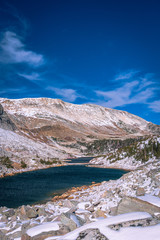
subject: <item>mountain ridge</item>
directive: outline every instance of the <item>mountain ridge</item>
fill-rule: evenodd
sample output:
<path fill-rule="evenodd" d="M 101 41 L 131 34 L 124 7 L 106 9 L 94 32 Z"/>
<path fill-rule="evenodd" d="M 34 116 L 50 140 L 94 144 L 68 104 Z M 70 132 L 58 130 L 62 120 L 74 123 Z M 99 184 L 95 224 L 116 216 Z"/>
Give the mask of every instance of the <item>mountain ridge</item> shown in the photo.
<path fill-rule="evenodd" d="M 38 97 L 40 98 L 28 98 L 12 99 L 4 98 L 0 98 L 0 102 L 4 103 L 5 105 L 5 102 L 25 102 L 25 101 L 29 103 L 29 101 L 34 102 L 34 104 L 38 102 L 36 101 L 39 101 L 38 103 L 40 103 L 40 101 L 48 103 L 47 102 L 51 103 L 55 102 L 55 104 L 67 104 L 67 105 L 80 107 L 85 106 L 101 108 L 103 109 L 110 110 L 113 112 L 115 111 L 116 112 L 128 114 L 128 113 L 132 115 L 137 117 L 137 118 L 145 120 L 146 122 L 150 122 L 136 115 L 123 110 L 119 110 L 105 107 L 95 104 L 89 103 L 79 104 L 75 104 L 67 102 L 64 101 L 60 99 L 56 99 L 43 97 Z"/>
<path fill-rule="evenodd" d="M 1 157 L 4 153 L 11 158 L 13 162 L 20 163 L 23 159 L 28 167 L 43 167 L 44 163 L 47 163 L 51 165 L 55 163 L 55 158 L 61 160 L 70 157 L 76 157 L 83 156 L 99 154 L 106 154 L 110 151 L 110 147 L 123 147 L 131 141 L 124 141 L 130 139 L 134 139 L 134 141 L 138 141 L 140 136 L 141 137 L 156 135 L 160 135 L 160 127 L 137 116 L 124 111 L 107 108 L 98 105 L 90 104 L 83 104 L 79 105 L 65 102 L 59 99 L 43 98 L 34 98 L 12 99 L 0 98 L 0 102 L 8 119 L 12 122 L 16 129 L 10 129 L 9 126 L 4 128 L 0 122 L 0 148 Z M 110 140 L 117 141 L 114 143 L 110 142 Z M 101 146 L 105 144 L 107 146 Z"/>
<path fill-rule="evenodd" d="M 24 98 L 22 99 L 0 99 L 0 102 L 9 114 L 23 115 L 25 117 L 30 117 L 42 119 L 45 118 L 60 118 L 57 120 L 65 120 L 78 123 L 83 123 L 91 125 L 95 125 L 99 127 L 106 126 L 114 128 L 117 123 L 120 128 L 121 122 L 125 121 L 125 123 L 130 125 L 134 124 L 138 124 L 142 131 L 149 122 L 133 114 L 129 113 L 125 111 L 102 107 L 102 106 L 91 104 L 81 104 L 81 105 L 63 102 L 63 101 L 59 99 L 43 98 Z M 81 117 L 81 119 L 77 119 L 77 117 Z"/>

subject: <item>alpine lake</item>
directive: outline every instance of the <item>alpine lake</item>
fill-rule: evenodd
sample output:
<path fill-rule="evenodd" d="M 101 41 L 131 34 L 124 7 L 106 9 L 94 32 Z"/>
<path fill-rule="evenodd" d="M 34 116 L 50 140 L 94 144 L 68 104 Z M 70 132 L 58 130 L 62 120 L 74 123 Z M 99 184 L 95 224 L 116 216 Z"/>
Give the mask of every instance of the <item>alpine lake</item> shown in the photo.
<path fill-rule="evenodd" d="M 53 167 L 34 171 L 26 172 L 3 178 L 0 179 L 0 206 L 3 206 L 15 208 L 22 205 L 42 203 L 49 201 L 56 195 L 62 194 L 69 189 L 73 187 L 78 187 L 84 185 L 91 185 L 93 181 L 96 183 L 104 181 L 113 180 L 120 178 L 126 171 L 118 169 L 112 169 L 91 167 L 87 167 L 87 165 L 75 165 L 79 163 L 86 164 L 93 158 L 85 157 L 81 158 L 73 159 L 69 162 L 71 165 L 58 167 Z M 72 165 L 74 163 L 76 164 Z"/>

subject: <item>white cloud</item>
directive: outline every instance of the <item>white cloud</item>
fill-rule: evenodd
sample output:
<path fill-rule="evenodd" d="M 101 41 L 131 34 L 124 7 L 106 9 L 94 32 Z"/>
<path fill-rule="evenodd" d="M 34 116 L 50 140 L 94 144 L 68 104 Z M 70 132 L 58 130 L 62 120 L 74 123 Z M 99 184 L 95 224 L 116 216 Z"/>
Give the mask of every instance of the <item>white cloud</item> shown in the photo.
<path fill-rule="evenodd" d="M 148 100 L 154 96 L 154 94 L 155 88 L 148 88 L 143 91 L 139 92 L 139 93 L 134 95 L 134 96 L 130 98 L 128 104 L 137 103 L 141 103 L 148 104 Z"/>
<path fill-rule="evenodd" d="M 124 72 L 117 75 L 116 74 L 115 80 L 124 80 L 129 79 L 133 77 L 138 73 L 140 72 L 135 70 L 134 70 L 131 70 Z"/>
<path fill-rule="evenodd" d="M 77 98 L 82 97 L 82 96 L 77 93 L 76 90 L 72 89 L 67 89 L 59 88 L 49 87 L 46 89 L 51 90 L 57 95 L 62 97 L 63 99 L 63 100 L 71 102 L 74 102 Z"/>
<path fill-rule="evenodd" d="M 111 91 L 96 91 L 96 93 L 98 96 L 102 96 L 104 99 L 109 101 L 105 102 L 105 106 L 108 107 L 115 108 L 113 107 L 122 106 L 128 104 L 129 104 L 131 95 L 132 92 L 135 87 L 136 86 L 138 85 L 138 81 L 132 81 L 134 82 L 127 83 L 125 84 L 121 87 Z"/>
<path fill-rule="evenodd" d="M 19 76 L 27 79 L 32 81 L 33 79 L 33 81 L 36 80 L 41 80 L 40 74 L 35 72 L 30 73 L 32 74 L 21 73 L 17 73 Z"/>
<path fill-rule="evenodd" d="M 38 67 L 45 63 L 43 55 L 35 53 L 36 52 L 31 51 L 26 49 L 26 47 L 22 42 L 20 38 L 16 33 L 8 31 L 7 30 L 4 34 L 3 38 L 0 43 L 0 62 L 7 63 L 12 63 L 10 64 L 17 63 L 25 63 L 33 67 Z"/>
<path fill-rule="evenodd" d="M 127 105 L 132 104 L 140 103 L 143 104 L 150 104 L 150 99 L 154 97 L 155 91 L 158 89 L 152 86 L 156 83 L 150 79 L 153 77 L 153 74 L 146 74 L 143 78 L 137 76 L 137 80 L 133 81 L 133 80 L 127 83 L 125 83 L 120 87 L 118 87 L 111 91 L 96 91 L 97 96 L 99 97 L 98 104 L 103 105 L 103 106 L 113 108 Z M 152 109 L 156 111 L 157 111 L 157 102 L 155 102 L 155 105 L 153 105 Z M 132 75 L 130 72 L 130 76 Z"/>
<path fill-rule="evenodd" d="M 149 109 L 150 107 L 153 111 L 158 113 L 159 111 L 160 113 L 160 100 L 156 100 L 158 101 L 155 101 L 149 104 Z"/>

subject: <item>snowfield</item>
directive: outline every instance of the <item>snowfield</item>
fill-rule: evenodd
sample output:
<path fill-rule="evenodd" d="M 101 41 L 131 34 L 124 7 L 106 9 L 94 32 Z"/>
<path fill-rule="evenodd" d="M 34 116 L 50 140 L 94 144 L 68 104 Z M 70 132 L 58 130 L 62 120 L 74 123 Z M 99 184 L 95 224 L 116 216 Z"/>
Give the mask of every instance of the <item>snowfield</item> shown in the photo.
<path fill-rule="evenodd" d="M 59 227 L 58 222 L 49 222 L 47 223 L 43 223 L 43 224 L 32 228 L 28 230 L 27 229 L 27 234 L 32 237 L 39 234 L 43 232 L 46 232 L 55 230 L 59 230 Z"/>

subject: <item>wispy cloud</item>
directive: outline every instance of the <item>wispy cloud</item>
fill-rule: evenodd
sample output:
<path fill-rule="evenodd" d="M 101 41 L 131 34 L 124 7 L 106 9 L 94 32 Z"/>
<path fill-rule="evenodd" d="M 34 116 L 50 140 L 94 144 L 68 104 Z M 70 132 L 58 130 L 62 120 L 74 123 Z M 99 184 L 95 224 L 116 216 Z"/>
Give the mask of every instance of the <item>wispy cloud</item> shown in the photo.
<path fill-rule="evenodd" d="M 30 73 L 26 74 L 28 73 L 17 73 L 18 76 L 19 74 L 19 76 L 29 80 L 33 81 L 37 80 L 35 81 L 40 80 L 41 80 L 41 75 L 40 74 L 36 72 L 34 72 Z"/>
<path fill-rule="evenodd" d="M 115 76 L 115 80 L 125 80 L 129 79 L 133 77 L 138 73 L 140 72 L 136 70 L 128 70 L 128 71 L 120 73 L 119 74 Z"/>
<path fill-rule="evenodd" d="M 154 84 L 154 81 L 151 81 L 145 78 L 141 78 L 140 81 L 139 86 L 137 90 L 138 91 L 140 91 L 145 88 L 149 86 Z"/>
<path fill-rule="evenodd" d="M 45 84 L 46 80 L 45 76 L 48 68 L 46 64 L 46 57 L 33 49 L 29 47 L 28 42 L 26 42 L 26 36 L 28 35 L 30 27 L 29 20 L 24 17 L 22 12 L 21 12 L 13 5 L 6 2 L 0 6 L 0 13 L 5 15 L 8 21 L 1 25 L 3 27 L 0 31 L 0 73 L 1 77 L 0 84 L 0 95 L 10 97 L 29 96 L 33 95 L 34 96 L 39 95 L 39 93 L 46 90 L 42 90 L 46 86 Z M 43 85 L 41 84 L 43 80 Z"/>
<path fill-rule="evenodd" d="M 108 101 L 104 103 L 105 106 L 113 108 L 112 107 L 122 106 L 127 104 L 131 101 L 130 97 L 133 90 L 138 84 L 138 81 L 132 81 L 134 82 L 127 83 L 125 84 L 121 87 L 111 91 L 96 91 L 96 94 L 99 96 L 105 98 L 103 99 Z"/>
<path fill-rule="evenodd" d="M 83 96 L 79 95 L 76 90 L 72 89 L 56 88 L 52 87 L 48 87 L 47 89 L 52 91 L 58 96 L 62 97 L 63 99 L 63 100 L 71 102 L 73 102 L 78 98 L 83 98 Z"/>
<path fill-rule="evenodd" d="M 156 100 L 158 101 L 153 101 L 153 102 L 149 104 L 149 108 L 150 108 L 155 112 L 160 113 L 160 100 Z"/>
<path fill-rule="evenodd" d="M 14 25 L 15 28 L 15 22 L 16 20 L 16 24 L 18 28 L 18 30 L 19 30 L 25 34 L 26 34 L 26 32 L 29 27 L 29 23 L 25 17 L 23 16 L 21 12 L 19 12 L 17 8 L 9 2 L 5 1 L 4 4 L 0 5 L 3 7 L 0 7 L 0 12 L 4 13 L 8 15 L 13 18 L 12 21 Z"/>
<path fill-rule="evenodd" d="M 33 51 L 27 50 L 25 45 L 22 41 L 20 37 L 15 33 L 10 31 L 6 31 L 3 35 L 3 37 L 0 43 L 0 62 L 2 63 L 11 64 L 20 63 L 24 63 L 30 66 L 34 67 L 38 67 L 44 64 L 45 63 L 44 56 L 40 54 L 38 54 Z"/>
<path fill-rule="evenodd" d="M 4 94 L 17 93 L 21 92 L 21 93 L 26 91 L 26 88 L 25 87 L 22 87 L 18 88 L 8 88 L 1 90 L 0 91 L 0 95 Z"/>
<path fill-rule="evenodd" d="M 150 78 L 154 76 L 150 74 L 143 76 L 137 76 L 136 77 L 136 73 L 132 74 L 130 74 L 131 77 L 129 78 L 127 84 L 126 82 L 121 84 L 121 87 L 118 87 L 113 90 L 109 91 L 101 91 L 99 90 L 95 91 L 97 96 L 99 97 L 98 104 L 102 105 L 106 107 L 114 108 L 116 107 L 120 107 L 132 104 L 139 104 L 139 103 L 143 104 L 147 104 L 154 110 L 158 109 L 157 108 L 157 102 L 154 103 L 156 104 L 151 105 L 151 100 L 154 96 L 157 89 L 154 85 L 154 81 Z M 135 76 L 137 80 L 133 80 Z M 118 78 L 114 79 L 117 80 L 117 79 Z"/>

